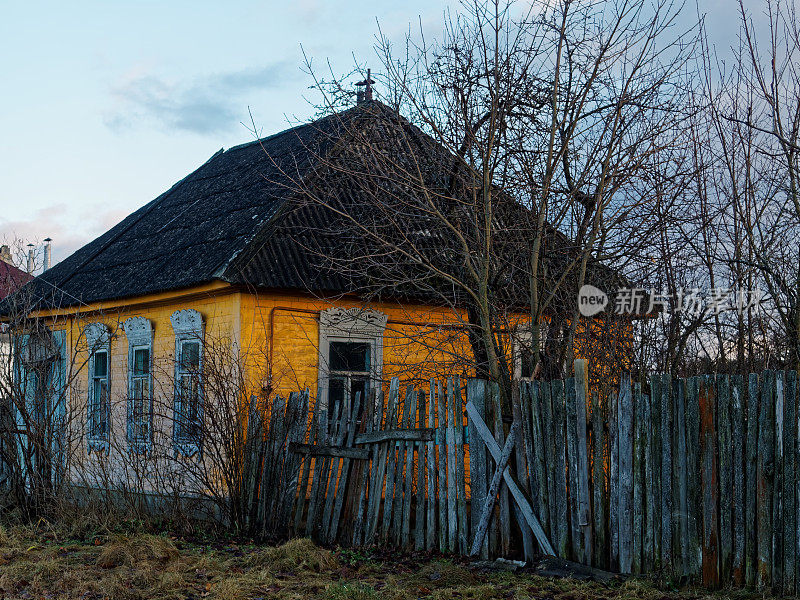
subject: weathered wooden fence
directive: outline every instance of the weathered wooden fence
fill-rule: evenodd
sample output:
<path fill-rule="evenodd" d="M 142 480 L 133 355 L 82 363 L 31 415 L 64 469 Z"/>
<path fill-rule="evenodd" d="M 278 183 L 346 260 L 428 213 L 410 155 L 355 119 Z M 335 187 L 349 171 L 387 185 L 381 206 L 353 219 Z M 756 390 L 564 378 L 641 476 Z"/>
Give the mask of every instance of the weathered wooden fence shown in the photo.
<path fill-rule="evenodd" d="M 618 388 L 604 398 L 589 390 L 585 361 L 576 361 L 574 378 L 549 382 L 520 382 L 509 424 L 502 419 L 498 386 L 478 379 L 431 381 L 424 391 L 392 380 L 386 397 L 357 398 L 331 415 L 321 401 L 310 408 L 307 392 L 276 400 L 269 411 L 252 411 L 245 474 L 251 526 L 265 532 L 310 536 L 326 544 L 377 545 L 485 556 L 528 557 L 542 551 L 605 569 L 691 579 L 712 586 L 730 583 L 794 592 L 800 569 L 800 451 L 797 372 L 768 372 L 745 379 L 740 376 L 713 375 L 682 379 L 659 374 L 637 384 L 624 377 Z"/>

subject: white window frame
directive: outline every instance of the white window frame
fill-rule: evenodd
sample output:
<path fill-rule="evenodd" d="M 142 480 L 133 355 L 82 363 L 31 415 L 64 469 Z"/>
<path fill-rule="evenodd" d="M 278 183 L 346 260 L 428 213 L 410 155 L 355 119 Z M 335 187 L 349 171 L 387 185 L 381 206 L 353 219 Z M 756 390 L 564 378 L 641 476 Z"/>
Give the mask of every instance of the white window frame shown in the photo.
<path fill-rule="evenodd" d="M 197 420 L 200 424 L 201 432 L 204 415 L 204 402 L 202 372 L 204 361 L 204 341 L 203 316 L 195 309 L 183 309 L 175 312 L 170 318 L 175 335 L 175 356 L 172 439 L 176 455 L 180 454 L 186 457 L 192 457 L 202 452 L 202 433 L 194 439 L 179 437 L 179 414 L 182 410 L 181 387 L 181 378 L 183 374 L 181 366 L 182 350 L 184 342 L 198 342 L 198 348 Z"/>
<path fill-rule="evenodd" d="M 90 323 L 84 329 L 89 354 L 88 365 L 87 420 L 86 430 L 87 434 L 87 452 L 107 452 L 109 447 L 111 428 L 111 367 L 110 334 L 108 327 L 100 323 Z M 95 376 L 96 355 L 100 353 L 106 354 L 106 376 L 99 378 Z M 105 397 L 95 398 L 95 383 L 105 381 Z M 97 434 L 95 432 L 95 424 L 99 425 L 105 422 L 105 429 Z"/>
<path fill-rule="evenodd" d="M 126 435 L 129 451 L 136 453 L 142 453 L 147 451 L 152 447 L 153 427 L 153 330 L 151 322 L 143 317 L 131 317 L 124 322 L 123 327 L 128 339 L 128 384 L 126 428 Z M 149 397 L 145 399 L 144 419 L 138 423 L 139 429 L 144 424 L 145 436 L 134 436 L 136 424 L 134 420 L 137 413 L 134 372 L 135 362 L 135 353 L 137 349 L 149 349 L 148 381 Z"/>
<path fill-rule="evenodd" d="M 523 344 L 529 347 L 531 346 L 532 335 L 528 324 L 519 326 L 513 330 L 512 337 L 513 369 L 513 379 L 516 381 L 532 381 L 535 377 L 522 377 L 522 356 Z"/>
<path fill-rule="evenodd" d="M 378 390 L 382 380 L 384 334 L 388 318 L 387 315 L 371 309 L 359 308 L 346 309 L 336 307 L 320 312 L 319 325 L 318 400 L 321 409 L 328 411 L 329 382 L 331 377 L 330 364 L 330 342 L 367 342 L 370 348 L 370 369 L 366 392 L 369 397 L 371 390 Z M 375 402 L 381 402 L 380 393 L 375 393 Z M 369 398 L 362 398 L 362 406 L 364 409 Z"/>

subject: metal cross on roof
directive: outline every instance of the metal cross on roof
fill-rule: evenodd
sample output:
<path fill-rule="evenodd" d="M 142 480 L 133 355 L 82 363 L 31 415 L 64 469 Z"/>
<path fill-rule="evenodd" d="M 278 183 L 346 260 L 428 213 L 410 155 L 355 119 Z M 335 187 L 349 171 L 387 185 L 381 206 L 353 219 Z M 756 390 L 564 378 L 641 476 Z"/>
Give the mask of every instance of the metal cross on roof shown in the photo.
<path fill-rule="evenodd" d="M 357 104 L 361 104 L 365 102 L 373 100 L 373 93 L 372 84 L 376 83 L 371 77 L 371 69 L 367 69 L 367 74 L 366 79 L 358 82 L 355 85 L 360 88 L 365 88 L 357 90 Z"/>

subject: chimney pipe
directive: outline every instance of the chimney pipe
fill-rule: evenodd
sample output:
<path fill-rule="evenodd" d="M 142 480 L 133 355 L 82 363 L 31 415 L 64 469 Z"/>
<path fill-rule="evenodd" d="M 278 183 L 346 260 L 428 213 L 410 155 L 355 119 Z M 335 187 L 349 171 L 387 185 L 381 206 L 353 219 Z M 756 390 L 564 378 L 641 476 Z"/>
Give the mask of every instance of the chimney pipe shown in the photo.
<path fill-rule="evenodd" d="M 52 238 L 47 237 L 49 238 L 45 238 L 45 247 L 44 262 L 43 271 L 47 271 L 51 266 L 51 250 L 52 250 L 51 246 Z"/>
<path fill-rule="evenodd" d="M 32 274 L 35 266 L 34 255 L 34 245 L 30 243 L 27 245 L 29 249 L 28 251 L 27 266 L 27 273 Z"/>

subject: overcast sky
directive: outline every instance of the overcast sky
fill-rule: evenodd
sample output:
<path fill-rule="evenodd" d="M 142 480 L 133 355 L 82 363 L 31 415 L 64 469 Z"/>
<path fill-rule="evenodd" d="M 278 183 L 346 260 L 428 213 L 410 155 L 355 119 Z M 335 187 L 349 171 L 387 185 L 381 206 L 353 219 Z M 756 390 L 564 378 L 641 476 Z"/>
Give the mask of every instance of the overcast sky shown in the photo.
<path fill-rule="evenodd" d="M 427 31 L 438 32 L 447 3 L 443 0 L 372 0 L 368 2 L 327 2 L 323 0 L 249 1 L 58 1 L 48 2 L 0 0 L 0 229 L 0 243 L 22 240 L 36 243 L 48 236 L 54 238 L 54 258 L 57 262 L 184 177 L 219 149 L 253 139 L 242 122 L 249 123 L 248 106 L 264 135 L 281 130 L 314 112 L 308 103 L 310 79 L 302 70 L 301 45 L 320 67 L 329 59 L 340 73 L 349 69 L 355 57 L 377 64 L 371 49 L 378 20 L 384 32 L 400 39 L 410 24 L 422 21 Z M 717 44 L 727 44 L 737 32 L 734 0 L 703 0 L 702 9 L 708 13 L 712 36 Z"/>

